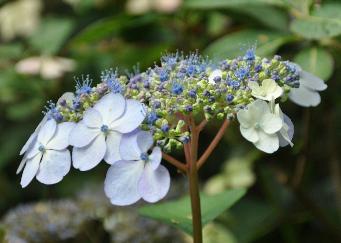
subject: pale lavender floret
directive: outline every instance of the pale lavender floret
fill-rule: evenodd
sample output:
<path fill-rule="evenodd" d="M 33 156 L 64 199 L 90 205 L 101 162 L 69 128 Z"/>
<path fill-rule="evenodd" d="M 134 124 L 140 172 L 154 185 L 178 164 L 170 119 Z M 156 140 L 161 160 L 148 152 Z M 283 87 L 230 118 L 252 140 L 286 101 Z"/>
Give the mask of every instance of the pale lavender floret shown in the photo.
<path fill-rule="evenodd" d="M 84 113 L 83 118 L 75 127 L 72 131 L 69 138 L 69 142 L 73 147 L 72 158 L 74 167 L 82 171 L 90 170 L 100 163 L 100 161 L 104 159 L 107 163 L 111 164 L 121 159 L 119 152 L 119 145 L 123 134 L 128 133 L 136 129 L 141 124 L 145 117 L 145 113 L 143 105 L 138 101 L 129 99 L 127 100 L 120 94 L 109 93 L 101 98 L 95 105 Z"/>
<path fill-rule="evenodd" d="M 113 164 L 108 171 L 105 181 L 105 194 L 109 197 L 112 204 L 121 206 L 133 204 L 142 198 L 146 201 L 152 203 L 156 202 L 164 198 L 169 190 L 170 184 L 170 176 L 168 171 L 164 166 L 160 165 L 162 157 L 161 149 L 155 146 L 150 154 L 148 152 L 151 148 L 153 144 L 153 138 L 150 132 L 142 131 L 136 131 L 123 136 L 120 147 L 121 160 Z"/>
<path fill-rule="evenodd" d="M 68 137 L 75 124 L 71 122 L 64 122 L 57 124 L 55 120 L 51 119 L 46 122 L 43 118 L 44 123 L 38 127 L 37 131 L 33 134 L 25 145 L 22 151 L 25 151 L 24 157 L 18 169 L 17 174 L 24 168 L 21 183 L 21 187 L 26 187 L 33 179 L 35 176 L 41 183 L 49 185 L 60 182 L 69 171 L 71 166 L 71 156 L 69 150 L 67 149 L 68 145 Z"/>

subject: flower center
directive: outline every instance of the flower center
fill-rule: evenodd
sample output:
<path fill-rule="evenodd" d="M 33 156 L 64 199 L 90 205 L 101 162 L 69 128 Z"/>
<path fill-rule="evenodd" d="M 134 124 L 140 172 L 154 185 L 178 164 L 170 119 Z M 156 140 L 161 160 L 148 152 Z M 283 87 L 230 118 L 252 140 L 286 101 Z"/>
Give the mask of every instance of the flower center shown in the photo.
<path fill-rule="evenodd" d="M 142 159 L 140 160 L 147 161 L 149 160 L 149 157 L 147 153 L 141 153 L 140 158 Z"/>
<path fill-rule="evenodd" d="M 260 129 L 261 127 L 259 123 L 257 122 L 255 125 L 255 129 Z"/>
<path fill-rule="evenodd" d="M 109 129 L 107 125 L 102 125 L 101 128 L 101 132 L 105 133 L 106 135 L 108 133 Z"/>
<path fill-rule="evenodd" d="M 41 144 L 38 148 L 39 151 L 43 153 L 46 151 L 45 147 L 42 145 Z"/>

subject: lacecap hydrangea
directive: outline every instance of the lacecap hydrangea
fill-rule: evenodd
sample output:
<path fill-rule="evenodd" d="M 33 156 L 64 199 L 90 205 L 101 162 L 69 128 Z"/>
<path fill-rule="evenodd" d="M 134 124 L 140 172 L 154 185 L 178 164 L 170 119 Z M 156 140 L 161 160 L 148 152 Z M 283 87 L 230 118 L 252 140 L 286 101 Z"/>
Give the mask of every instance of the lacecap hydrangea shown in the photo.
<path fill-rule="evenodd" d="M 214 62 L 196 53 L 185 55 L 179 52 L 162 56 L 159 63 L 143 72 L 135 68 L 133 72 L 121 76 L 117 70 L 110 69 L 103 72 L 96 86 L 88 75 L 77 80 L 75 92 L 67 92 L 55 103 L 49 102 L 48 108 L 42 121 L 19 153 L 24 156 L 17 173 L 23 169 L 21 184 L 24 188 L 35 178 L 45 184 L 56 184 L 69 172 L 72 163 L 74 168 L 84 171 L 92 169 L 103 160 L 110 165 L 105 181 L 105 193 L 114 205 L 130 205 L 141 199 L 149 202 L 155 202 L 161 199 L 167 194 L 170 184 L 170 176 L 166 168 L 160 164 L 162 156 L 191 142 L 191 130 L 186 119 L 189 115 L 197 120 L 202 120 L 206 123 L 213 119 L 228 120 L 235 120 L 239 122 L 241 135 L 265 153 L 274 153 L 280 146 L 293 145 L 292 140 L 294 129 L 293 124 L 289 117 L 282 112 L 279 103 L 291 99 L 296 103 L 303 106 L 315 106 L 321 101 L 318 92 L 327 88 L 322 80 L 302 70 L 298 65 L 288 61 L 284 61 L 277 55 L 270 59 L 256 56 L 254 50 L 250 49 L 241 57 Z"/>

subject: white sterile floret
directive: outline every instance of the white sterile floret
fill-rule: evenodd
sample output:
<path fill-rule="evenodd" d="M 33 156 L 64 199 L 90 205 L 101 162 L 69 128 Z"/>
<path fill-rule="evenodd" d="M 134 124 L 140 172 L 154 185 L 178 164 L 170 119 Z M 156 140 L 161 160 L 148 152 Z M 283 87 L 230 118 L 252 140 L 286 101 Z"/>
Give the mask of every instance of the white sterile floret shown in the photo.
<path fill-rule="evenodd" d="M 292 88 L 289 94 L 289 99 L 295 103 L 301 106 L 306 107 L 310 107 L 310 106 L 314 107 L 318 105 L 321 101 L 321 99 L 320 95 L 318 91 L 322 91 L 326 89 L 327 87 L 323 80 L 316 76 L 310 73 L 303 70 L 297 65 L 294 66 L 299 69 L 300 75 L 300 81 L 299 79 L 300 84 L 299 88 Z"/>
<path fill-rule="evenodd" d="M 248 85 L 252 91 L 251 95 L 255 97 L 263 100 L 270 101 L 279 97 L 283 94 L 283 89 L 272 79 L 267 79 L 263 80 L 261 85 L 254 81 L 250 81 L 248 84 Z"/>
<path fill-rule="evenodd" d="M 120 148 L 122 159 L 111 166 L 107 173 L 105 181 L 105 192 L 108 198 L 109 197 L 112 204 L 121 206 L 133 204 L 141 198 L 148 202 L 153 203 L 162 199 L 168 192 L 170 185 L 170 176 L 168 171 L 164 166 L 160 165 L 162 157 L 161 149 L 158 147 L 154 147 L 151 153 L 148 153 L 153 144 L 153 138 L 150 132 L 142 131 L 135 131 L 130 134 L 124 135 L 122 141 Z"/>
<path fill-rule="evenodd" d="M 214 69 L 210 75 L 209 74 L 208 82 L 211 84 L 215 84 L 217 80 L 217 79 L 221 79 L 222 77 L 222 71 L 219 69 L 215 69 L 215 71 Z"/>
<path fill-rule="evenodd" d="M 279 149 L 279 139 L 277 133 L 281 130 L 283 126 L 283 122 L 280 116 L 272 113 L 268 104 L 264 101 L 260 100 L 256 100 L 248 105 L 246 109 L 241 110 L 237 113 L 237 117 L 240 124 L 240 130 L 243 137 L 254 144 L 257 148 L 267 153 L 272 153 Z"/>
<path fill-rule="evenodd" d="M 289 145 L 292 147 L 294 145 L 291 140 L 292 140 L 294 133 L 294 126 L 291 120 L 288 116 L 283 113 L 279 106 L 279 104 L 277 104 L 274 109 L 274 113 L 282 119 L 283 123 L 283 125 L 280 131 L 278 132 L 277 132 L 279 139 L 279 145 L 282 147 Z"/>
<path fill-rule="evenodd" d="M 22 148 L 25 153 L 24 157 L 18 169 L 18 173 L 25 166 L 22 177 L 21 182 L 22 187 L 26 187 L 32 180 L 35 176 L 41 183 L 49 185 L 60 182 L 69 171 L 71 166 L 71 158 L 70 151 L 67 149 L 68 145 L 68 137 L 75 124 L 71 122 L 64 122 L 57 124 L 54 119 L 50 119 L 38 127 L 34 134 L 30 138 L 26 145 Z"/>
<path fill-rule="evenodd" d="M 93 107 L 85 111 L 83 115 L 83 119 L 78 123 L 72 131 L 69 138 L 70 145 L 74 146 L 72 152 L 73 166 L 82 171 L 90 170 L 96 166 L 103 158 L 107 163 L 112 164 L 121 159 L 119 151 L 119 147 L 121 140 L 123 134 L 128 133 L 136 129 L 141 124 L 145 117 L 145 111 L 143 105 L 138 101 L 129 99 L 127 100 L 120 94 L 109 93 L 101 98 Z"/>

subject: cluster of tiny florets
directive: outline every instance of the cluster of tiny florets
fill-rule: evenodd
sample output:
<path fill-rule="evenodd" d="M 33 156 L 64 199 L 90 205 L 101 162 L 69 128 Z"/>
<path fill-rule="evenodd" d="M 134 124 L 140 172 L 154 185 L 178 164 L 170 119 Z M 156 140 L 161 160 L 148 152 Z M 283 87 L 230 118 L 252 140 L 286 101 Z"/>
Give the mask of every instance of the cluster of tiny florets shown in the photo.
<path fill-rule="evenodd" d="M 144 104 L 147 112 L 146 118 L 140 128 L 152 131 L 156 143 L 167 151 L 175 148 L 179 148 L 189 141 L 189 133 L 183 131 L 184 122 L 179 114 L 185 115 L 189 114 L 209 120 L 213 118 L 221 119 L 234 117 L 234 114 L 254 100 L 248 82 L 257 82 L 261 84 L 264 79 L 273 79 L 286 93 L 299 86 L 299 72 L 293 64 L 287 61 L 282 61 L 280 56 L 275 56 L 271 59 L 261 58 L 255 55 L 254 49 L 248 49 L 244 55 L 233 59 L 228 59 L 215 63 L 197 53 L 186 55 L 181 53 L 167 54 L 162 57 L 159 63 L 141 73 L 137 66 L 132 72 L 125 75 L 119 75 L 117 69 L 110 69 L 102 72 L 101 82 L 91 88 L 92 82 L 88 76 L 76 80 L 76 90 L 72 100 L 62 99 L 55 105 L 49 104 L 48 114 L 57 121 L 78 121 L 82 119 L 83 112 L 88 108 L 93 106 L 102 96 L 111 92 L 123 94 L 126 98 L 138 100 Z M 219 70 L 219 75 L 212 77 L 216 70 Z"/>

